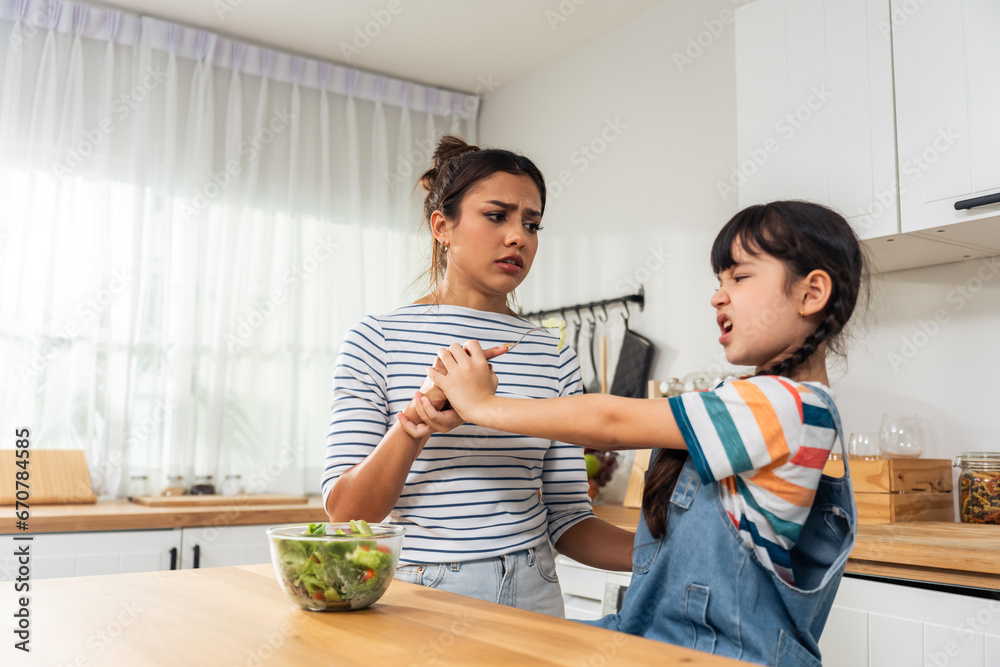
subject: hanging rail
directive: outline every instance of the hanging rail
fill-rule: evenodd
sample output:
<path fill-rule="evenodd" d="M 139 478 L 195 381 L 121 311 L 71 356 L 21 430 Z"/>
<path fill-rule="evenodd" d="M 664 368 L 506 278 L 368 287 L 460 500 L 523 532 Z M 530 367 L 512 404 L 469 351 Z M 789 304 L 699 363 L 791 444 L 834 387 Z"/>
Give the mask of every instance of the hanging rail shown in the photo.
<path fill-rule="evenodd" d="M 575 311 L 578 313 L 581 311 L 622 303 L 634 302 L 639 304 L 640 311 L 643 310 L 645 301 L 644 292 L 644 288 L 641 285 L 638 293 L 620 297 L 570 306 L 541 310 L 525 314 L 519 315 L 526 319 L 538 319 L 543 315 Z"/>

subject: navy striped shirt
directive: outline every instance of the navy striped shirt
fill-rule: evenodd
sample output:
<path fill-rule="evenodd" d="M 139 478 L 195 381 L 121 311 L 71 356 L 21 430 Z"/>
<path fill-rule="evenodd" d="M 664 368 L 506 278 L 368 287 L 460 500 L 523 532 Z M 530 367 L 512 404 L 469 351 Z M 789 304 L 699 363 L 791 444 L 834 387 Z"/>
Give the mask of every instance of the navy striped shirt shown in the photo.
<path fill-rule="evenodd" d="M 549 538 L 555 543 L 567 529 L 592 515 L 582 448 L 564 443 L 505 433 L 466 423 L 446 434 L 433 434 L 414 463 L 389 520 L 407 527 L 401 557 L 402 563 L 466 561 L 506 554 L 543 543 Z M 366 317 L 346 334 L 336 364 L 330 427 L 322 486 L 324 502 L 336 478 L 370 454 L 419 387 L 439 348 L 476 339 L 486 348 L 516 340 L 534 324 L 521 318 L 454 306 L 409 305 L 380 317 Z M 568 346 L 558 351 L 558 335 L 543 331 L 530 335 L 515 348 L 491 361 L 499 380 L 498 396 L 521 398 L 549 398 L 582 393 L 578 356 Z"/>

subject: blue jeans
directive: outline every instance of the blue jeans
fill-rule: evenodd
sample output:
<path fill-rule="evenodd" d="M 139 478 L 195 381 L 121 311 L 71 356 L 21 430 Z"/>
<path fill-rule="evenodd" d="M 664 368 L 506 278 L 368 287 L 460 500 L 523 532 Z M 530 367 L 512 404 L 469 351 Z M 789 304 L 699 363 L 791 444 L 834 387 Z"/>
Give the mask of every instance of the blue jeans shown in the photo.
<path fill-rule="evenodd" d="M 478 560 L 444 563 L 406 564 L 398 567 L 395 576 L 399 580 L 561 618 L 565 617 L 564 605 L 555 567 L 552 550 L 547 543 L 542 545 L 500 556 Z"/>

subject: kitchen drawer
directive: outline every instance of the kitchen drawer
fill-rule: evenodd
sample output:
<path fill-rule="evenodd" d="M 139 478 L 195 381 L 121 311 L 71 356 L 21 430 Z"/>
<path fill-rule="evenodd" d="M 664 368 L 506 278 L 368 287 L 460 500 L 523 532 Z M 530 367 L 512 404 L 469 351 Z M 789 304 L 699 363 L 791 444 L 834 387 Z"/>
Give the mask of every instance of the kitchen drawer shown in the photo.
<path fill-rule="evenodd" d="M 589 567 L 567 558 L 561 556 L 556 559 L 557 571 L 561 587 L 564 594 L 600 601 L 603 599 L 608 572 Z"/>

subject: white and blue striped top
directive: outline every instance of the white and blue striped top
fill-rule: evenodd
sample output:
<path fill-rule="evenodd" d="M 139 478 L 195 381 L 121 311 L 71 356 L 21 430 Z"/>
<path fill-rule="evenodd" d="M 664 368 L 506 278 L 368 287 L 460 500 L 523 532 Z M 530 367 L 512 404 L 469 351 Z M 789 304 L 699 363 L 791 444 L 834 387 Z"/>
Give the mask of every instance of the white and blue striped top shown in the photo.
<path fill-rule="evenodd" d="M 506 554 L 543 543 L 547 536 L 555 543 L 567 529 L 592 515 L 582 448 L 564 443 L 504 433 L 467 423 L 446 434 L 433 434 L 414 463 L 389 520 L 407 527 L 400 560 L 404 563 L 432 563 L 466 561 Z M 419 387 L 439 348 L 477 338 L 484 348 L 516 340 L 534 325 L 521 318 L 454 306 L 409 305 L 380 317 L 366 317 L 346 334 L 337 359 L 322 492 L 325 501 L 336 477 L 363 460 L 375 447 Z M 548 398 L 582 393 L 581 373 L 576 354 L 568 346 L 558 351 L 558 336 L 542 331 L 528 337 L 515 348 L 491 361 L 499 380 L 498 396 L 521 398 Z"/>

